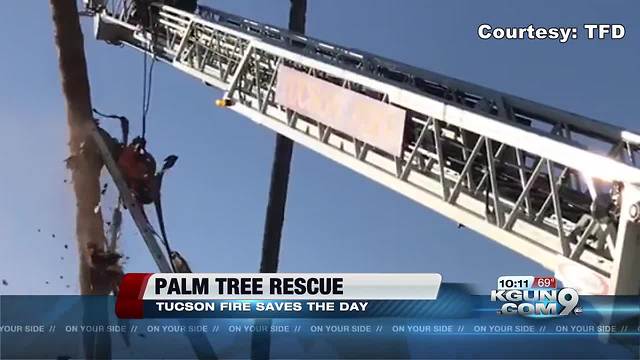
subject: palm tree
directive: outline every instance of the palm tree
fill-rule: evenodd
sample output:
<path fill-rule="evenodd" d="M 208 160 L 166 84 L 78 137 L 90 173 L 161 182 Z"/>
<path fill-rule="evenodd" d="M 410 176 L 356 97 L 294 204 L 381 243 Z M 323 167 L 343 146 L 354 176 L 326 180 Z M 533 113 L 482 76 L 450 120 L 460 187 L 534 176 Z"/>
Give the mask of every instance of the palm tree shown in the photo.
<path fill-rule="evenodd" d="M 111 284 L 103 269 L 93 265 L 92 259 L 95 255 L 106 251 L 107 241 L 104 232 L 102 214 L 97 207 L 100 202 L 100 174 L 102 166 L 102 160 L 88 136 L 93 128 L 93 122 L 89 83 L 82 35 L 76 0 L 50 0 L 55 33 L 55 40 L 58 50 L 59 67 L 63 93 L 65 101 L 70 138 L 69 144 L 70 154 L 67 164 L 71 171 L 73 186 L 76 198 L 76 235 L 79 254 L 79 269 L 80 291 L 82 295 L 108 295 L 111 291 Z M 110 358 L 110 339 L 108 335 L 96 337 L 89 335 L 84 338 L 85 356 L 89 358 Z M 97 301 L 87 298 L 84 308 L 85 322 L 102 322 L 108 319 L 107 301 Z"/>
<path fill-rule="evenodd" d="M 285 211 L 291 162 L 293 149 L 293 140 L 276 133 L 276 139 L 269 194 L 264 230 L 260 273 L 276 273 L 278 268 L 281 237 Z M 289 30 L 302 34 L 305 33 L 307 0 L 290 0 Z M 270 348 L 270 336 L 267 332 L 252 336 L 252 358 L 257 359 L 269 358 Z M 266 320 L 261 322 L 268 324 L 271 322 Z"/>
<path fill-rule="evenodd" d="M 111 289 L 103 284 L 95 284 L 96 277 L 91 275 L 91 251 L 106 250 L 107 240 L 104 233 L 102 213 L 96 209 L 100 201 L 100 174 L 102 166 L 101 158 L 89 136 L 93 120 L 88 77 L 81 30 L 76 2 L 65 0 L 50 0 L 55 30 L 55 38 L 58 49 L 60 74 L 65 101 L 70 138 L 69 144 L 70 156 L 67 162 L 72 174 L 72 181 L 76 199 L 76 233 L 78 249 L 80 254 L 80 289 L 82 295 L 103 295 L 111 293 Z"/>
<path fill-rule="evenodd" d="M 293 147 L 293 141 L 277 133 L 272 170 L 268 204 L 267 209 L 263 241 L 262 256 L 260 271 L 266 273 L 272 273 L 277 272 L 279 259 L 280 243 L 285 210 L 289 178 Z M 300 34 L 305 34 L 307 0 L 291 0 L 289 23 L 289 29 Z"/>

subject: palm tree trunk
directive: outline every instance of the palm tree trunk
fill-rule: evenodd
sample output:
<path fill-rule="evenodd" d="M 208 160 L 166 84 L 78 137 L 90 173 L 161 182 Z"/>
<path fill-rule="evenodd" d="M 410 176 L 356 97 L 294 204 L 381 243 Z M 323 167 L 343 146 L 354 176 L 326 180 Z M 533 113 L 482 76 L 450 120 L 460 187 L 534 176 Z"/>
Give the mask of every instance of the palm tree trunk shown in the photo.
<path fill-rule="evenodd" d="M 105 253 L 107 242 L 103 228 L 103 221 L 101 211 L 94 211 L 100 202 L 100 176 L 102 161 L 89 137 L 90 132 L 93 128 L 93 122 L 89 83 L 81 29 L 76 0 L 50 0 L 55 32 L 55 41 L 58 49 L 59 67 L 67 115 L 70 138 L 69 144 L 70 156 L 67 163 L 72 173 L 72 179 L 76 200 L 76 235 L 79 254 L 79 270 L 80 290 L 82 295 L 108 295 L 111 291 L 111 286 L 104 274 L 100 273 L 104 269 L 93 267 L 92 256 L 97 252 Z M 108 320 L 107 300 L 86 298 L 84 305 L 84 324 L 103 324 Z M 90 334 L 84 337 L 85 357 L 90 358 L 110 358 L 110 336 L 94 336 Z"/>
<path fill-rule="evenodd" d="M 293 147 L 293 141 L 277 133 L 276 141 L 267 209 L 265 224 L 260 271 L 266 273 L 272 273 L 277 272 L 278 268 L 280 244 L 285 211 L 290 170 Z M 289 29 L 304 35 L 305 31 L 307 0 L 291 0 L 289 24 Z"/>
<path fill-rule="evenodd" d="M 261 273 L 274 273 L 278 271 L 281 236 L 284 219 L 290 171 L 293 147 L 293 140 L 276 133 L 276 141 L 272 169 L 269 196 L 266 215 L 260 269 Z M 302 34 L 305 34 L 306 20 L 307 0 L 290 0 L 289 30 Z M 264 332 L 252 335 L 252 342 L 251 355 L 253 359 L 268 359 L 270 355 L 270 332 Z M 270 326 L 271 320 L 260 320 L 256 324 Z"/>
<path fill-rule="evenodd" d="M 69 145 L 70 151 L 69 166 L 71 171 L 73 187 L 76 197 L 76 231 L 77 243 L 80 256 L 80 288 L 83 295 L 92 295 L 109 294 L 111 290 L 102 284 L 92 283 L 91 269 L 91 251 L 100 250 L 105 251 L 107 242 L 103 228 L 103 219 L 100 211 L 95 211 L 100 201 L 100 173 L 102 166 L 102 161 L 89 136 L 93 122 L 89 83 L 83 43 L 83 37 L 80 26 L 76 1 L 62 0 L 51 0 L 56 43 L 58 48 L 59 64 L 63 93 L 65 101 L 70 138 Z"/>

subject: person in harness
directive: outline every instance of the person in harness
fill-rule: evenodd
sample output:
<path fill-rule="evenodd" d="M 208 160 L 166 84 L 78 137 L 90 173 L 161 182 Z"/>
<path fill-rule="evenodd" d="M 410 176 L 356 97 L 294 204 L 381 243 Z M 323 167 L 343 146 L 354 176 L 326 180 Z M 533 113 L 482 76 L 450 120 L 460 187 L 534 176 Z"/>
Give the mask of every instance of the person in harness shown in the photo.
<path fill-rule="evenodd" d="M 136 137 L 131 143 L 124 147 L 117 161 L 118 166 L 122 173 L 124 178 L 136 201 L 142 204 L 154 204 L 161 235 L 174 272 L 177 270 L 176 262 L 174 259 L 174 252 L 170 249 L 164 221 L 161 200 L 161 194 L 162 182 L 164 174 L 175 165 L 178 158 L 176 155 L 171 155 L 164 159 L 164 163 L 160 171 L 156 173 L 156 162 L 151 153 L 147 151 L 145 138 L 140 137 Z"/>
<path fill-rule="evenodd" d="M 143 204 L 151 204 L 157 197 L 155 193 L 159 191 L 155 182 L 156 164 L 154 157 L 146 150 L 146 141 L 141 137 L 136 137 L 132 142 L 124 147 L 117 159 L 117 163 L 122 173 L 127 184 L 137 201 Z"/>
<path fill-rule="evenodd" d="M 132 195 L 137 202 L 144 205 L 154 204 L 162 240 L 171 262 L 171 266 L 174 272 L 191 272 L 185 260 L 180 256 L 176 257 L 177 252 L 171 250 L 168 239 L 164 222 L 161 200 L 161 193 L 162 181 L 165 173 L 174 166 L 178 158 L 175 154 L 167 156 L 160 171 L 156 172 L 157 165 L 154 157 L 146 148 L 146 140 L 140 135 L 127 144 L 129 123 L 125 117 L 113 115 L 104 115 L 95 110 L 93 111 L 104 117 L 120 119 L 123 134 L 122 143 L 98 126 L 98 131 L 105 142 L 124 179 Z"/>

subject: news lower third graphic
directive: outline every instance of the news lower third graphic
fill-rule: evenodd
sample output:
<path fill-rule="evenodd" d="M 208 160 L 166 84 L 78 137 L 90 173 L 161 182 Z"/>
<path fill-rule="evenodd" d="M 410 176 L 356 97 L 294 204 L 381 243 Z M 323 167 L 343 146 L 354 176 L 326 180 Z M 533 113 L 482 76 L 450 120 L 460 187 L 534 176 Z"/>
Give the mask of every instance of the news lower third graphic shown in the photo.
<path fill-rule="evenodd" d="M 128 318 L 195 317 L 293 318 L 326 317 L 418 316 L 429 308 L 430 300 L 436 300 L 442 277 L 437 274 L 272 274 L 263 275 L 243 274 L 130 274 L 123 279 L 116 307 L 117 316 Z M 398 304 L 411 304 L 401 308 Z"/>
<path fill-rule="evenodd" d="M 497 279 L 495 289 L 488 294 L 475 294 L 468 285 L 443 282 L 439 274 L 129 274 L 123 279 L 118 297 L 47 296 L 0 296 L 0 358 L 20 358 L 83 357 L 83 340 L 90 336 L 110 339 L 113 359 L 190 358 L 203 353 L 203 343 L 214 358 L 248 358 L 251 354 L 252 338 L 269 334 L 272 358 L 340 358 L 357 356 L 363 358 L 451 358 L 466 357 L 503 358 L 638 358 L 640 338 L 640 296 L 582 296 L 574 289 L 562 286 L 554 277 L 526 276 L 503 276 Z"/>

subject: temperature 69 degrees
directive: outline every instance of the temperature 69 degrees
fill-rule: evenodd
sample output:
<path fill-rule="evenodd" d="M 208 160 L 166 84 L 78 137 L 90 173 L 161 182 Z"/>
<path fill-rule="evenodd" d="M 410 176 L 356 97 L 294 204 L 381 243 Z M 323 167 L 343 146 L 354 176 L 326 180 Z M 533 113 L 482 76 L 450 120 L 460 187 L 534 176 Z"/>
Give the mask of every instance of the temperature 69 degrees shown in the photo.
<path fill-rule="evenodd" d="M 540 288 L 557 288 L 557 281 L 555 277 L 549 276 L 502 276 L 498 278 L 497 285 L 497 289 L 517 289 Z"/>
<path fill-rule="evenodd" d="M 491 301 L 503 303 L 497 313 L 503 315 L 516 315 L 538 317 L 552 317 L 570 315 L 572 312 L 579 313 L 578 302 L 579 296 L 576 290 L 571 288 L 556 289 L 557 283 L 556 278 L 550 277 L 516 276 L 503 276 L 498 279 L 498 284 L 497 289 L 491 291 Z"/>

